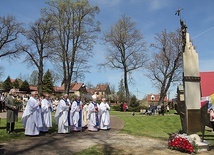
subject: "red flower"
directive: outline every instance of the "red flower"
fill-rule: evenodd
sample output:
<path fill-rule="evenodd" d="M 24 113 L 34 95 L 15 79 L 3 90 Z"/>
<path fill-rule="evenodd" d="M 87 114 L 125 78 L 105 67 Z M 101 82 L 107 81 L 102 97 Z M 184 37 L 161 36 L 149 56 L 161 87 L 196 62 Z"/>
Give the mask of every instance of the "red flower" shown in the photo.
<path fill-rule="evenodd" d="M 178 135 L 173 134 L 169 137 L 168 141 L 168 145 L 170 149 L 173 149 L 178 150 L 184 152 L 191 153 L 196 152 L 196 151 L 193 144 L 191 144 L 191 142 L 187 139 L 189 139 L 187 135 L 182 135 L 176 134 Z"/>

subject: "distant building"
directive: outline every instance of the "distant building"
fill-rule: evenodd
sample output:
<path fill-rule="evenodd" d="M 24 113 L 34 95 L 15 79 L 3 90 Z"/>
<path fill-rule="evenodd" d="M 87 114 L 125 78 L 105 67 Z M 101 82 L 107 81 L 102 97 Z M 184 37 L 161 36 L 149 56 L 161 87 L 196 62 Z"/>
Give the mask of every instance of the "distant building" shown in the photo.
<path fill-rule="evenodd" d="M 148 94 L 147 97 L 147 103 L 149 104 L 158 105 L 160 97 L 160 94 Z M 166 96 L 164 99 L 164 102 L 167 102 L 168 100 Z"/>
<path fill-rule="evenodd" d="M 98 99 L 99 100 L 104 97 L 107 98 L 108 98 L 111 93 L 110 88 L 108 84 L 99 84 L 95 87 L 94 91 L 97 93 Z"/>
<path fill-rule="evenodd" d="M 70 87 L 69 94 L 78 95 L 82 95 L 87 94 L 86 85 L 85 87 L 84 83 L 82 83 L 74 82 L 70 84 Z M 65 88 L 64 83 L 62 86 L 58 87 L 54 86 L 54 90 L 56 94 L 59 94 L 64 92 Z"/>
<path fill-rule="evenodd" d="M 29 85 L 30 90 L 31 92 L 34 91 L 38 91 L 38 87 L 34 85 Z"/>

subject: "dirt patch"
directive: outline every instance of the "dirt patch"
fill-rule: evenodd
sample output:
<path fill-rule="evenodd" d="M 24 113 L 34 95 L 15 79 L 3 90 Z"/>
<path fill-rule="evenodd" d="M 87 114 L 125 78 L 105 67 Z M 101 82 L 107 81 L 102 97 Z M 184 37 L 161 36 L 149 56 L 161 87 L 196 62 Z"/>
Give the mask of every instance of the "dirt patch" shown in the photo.
<path fill-rule="evenodd" d="M 124 125 L 123 121 L 117 117 L 113 116 L 111 118 L 111 130 L 108 131 L 90 132 L 86 130 L 83 132 L 76 132 L 68 134 L 59 134 L 55 133 L 51 134 L 44 134 L 40 136 L 36 137 L 28 137 L 23 140 L 15 141 L 8 143 L 0 143 L 0 154 L 9 155 L 39 155 L 65 155 L 72 154 L 96 145 L 104 150 L 108 150 L 110 155 L 115 153 L 113 152 L 118 152 L 115 154 L 132 155 L 152 154 L 155 155 L 179 155 L 183 153 L 171 150 L 167 148 L 167 141 L 156 139 L 142 137 L 138 137 L 125 134 L 119 134 L 118 132 Z M 201 155 L 209 155 L 214 154 L 214 150 L 211 151 L 198 153 Z"/>

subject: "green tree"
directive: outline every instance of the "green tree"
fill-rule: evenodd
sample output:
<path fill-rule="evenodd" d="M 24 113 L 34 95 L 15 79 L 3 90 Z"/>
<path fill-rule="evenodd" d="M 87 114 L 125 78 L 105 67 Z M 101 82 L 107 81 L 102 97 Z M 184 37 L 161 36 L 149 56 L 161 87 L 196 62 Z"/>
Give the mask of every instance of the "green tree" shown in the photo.
<path fill-rule="evenodd" d="M 48 69 L 47 71 L 44 75 L 43 80 L 43 92 L 49 93 L 53 93 L 53 79 L 50 71 Z"/>
<path fill-rule="evenodd" d="M 130 106 L 133 107 L 138 107 L 139 105 L 139 101 L 137 101 L 137 99 L 135 95 L 134 95 L 132 96 L 131 97 L 130 102 Z"/>
<path fill-rule="evenodd" d="M 119 103 L 120 102 L 125 102 L 126 101 L 125 98 L 125 89 L 123 80 L 122 78 L 119 84 L 119 91 L 117 93 Z"/>
<path fill-rule="evenodd" d="M 12 90 L 13 86 L 13 85 L 11 81 L 10 76 L 6 77 L 8 78 L 3 82 L 3 88 L 4 90 L 9 92 L 11 88 Z"/>
<path fill-rule="evenodd" d="M 29 84 L 26 79 L 25 81 L 23 81 L 22 85 L 20 87 L 20 91 L 27 91 L 25 92 L 30 93 L 30 89 Z"/>
<path fill-rule="evenodd" d="M 19 79 L 15 79 L 14 83 L 13 81 L 13 86 L 15 89 L 19 89 L 20 85 L 20 80 Z"/>

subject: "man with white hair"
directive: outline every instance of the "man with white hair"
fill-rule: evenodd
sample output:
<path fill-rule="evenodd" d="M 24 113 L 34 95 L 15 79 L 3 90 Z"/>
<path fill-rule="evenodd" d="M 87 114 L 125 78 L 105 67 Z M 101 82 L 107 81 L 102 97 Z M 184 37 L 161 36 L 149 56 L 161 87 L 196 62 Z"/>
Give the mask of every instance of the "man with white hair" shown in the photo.
<path fill-rule="evenodd" d="M 55 117 L 56 124 L 58 124 L 58 133 L 70 133 L 72 123 L 71 112 L 70 114 L 71 105 L 70 100 L 68 98 L 68 94 L 64 94 L 62 99 L 59 102 L 56 110 Z"/>
<path fill-rule="evenodd" d="M 15 122 L 19 121 L 18 120 L 18 106 L 16 105 L 15 104 L 14 100 L 16 96 L 16 91 L 15 89 L 11 89 L 8 95 L 5 99 L 5 105 L 7 109 L 7 120 L 6 131 L 9 135 L 11 133 L 17 134 L 15 130 L 14 131 L 15 126 Z"/>
<path fill-rule="evenodd" d="M 102 98 L 102 101 L 100 105 L 100 112 L 101 116 L 100 121 L 100 129 L 103 130 L 109 130 L 110 128 L 110 112 L 109 114 L 110 107 L 108 103 L 107 103 L 105 98 Z"/>
<path fill-rule="evenodd" d="M 80 101 L 80 96 L 78 95 L 76 95 L 76 97 L 74 101 L 72 102 L 71 111 L 72 118 L 73 120 L 72 119 L 73 123 L 73 131 L 81 131 L 82 129 L 82 123 L 83 125 L 82 119 L 83 121 L 82 117 L 83 113 L 82 115 L 82 107 L 83 105 L 81 99 Z"/>
<path fill-rule="evenodd" d="M 22 122 L 25 129 L 25 135 L 30 136 L 35 136 L 39 135 L 40 132 L 39 127 L 40 129 L 43 125 L 42 123 L 41 106 L 41 102 L 38 98 L 38 93 L 37 91 L 33 91 L 32 93 L 31 91 L 31 96 L 27 103 L 27 104 L 22 116 Z"/>
<path fill-rule="evenodd" d="M 97 99 L 96 92 L 93 96 L 92 94 L 92 103 L 91 101 L 88 107 L 89 118 L 88 125 L 88 130 L 91 131 L 98 131 L 99 129 L 100 122 L 99 113 L 100 108 L 98 103 L 96 103 Z"/>

